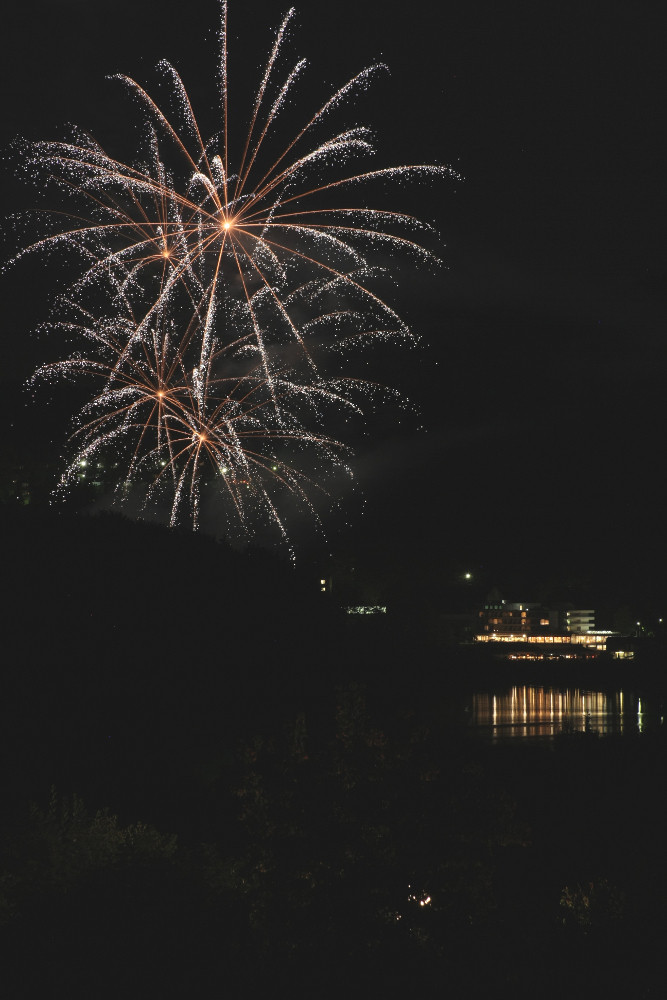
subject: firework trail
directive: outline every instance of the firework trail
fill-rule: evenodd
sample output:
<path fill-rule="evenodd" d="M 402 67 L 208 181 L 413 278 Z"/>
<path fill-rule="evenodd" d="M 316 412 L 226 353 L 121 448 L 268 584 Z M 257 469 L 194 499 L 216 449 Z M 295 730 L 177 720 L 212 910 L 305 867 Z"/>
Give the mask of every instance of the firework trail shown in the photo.
<path fill-rule="evenodd" d="M 170 483 L 173 520 L 185 495 L 189 496 L 196 524 L 199 492 L 214 472 L 243 520 L 250 495 L 283 527 L 268 491 L 272 479 L 305 496 L 303 475 L 276 457 L 275 445 L 312 446 L 328 460 L 338 461 L 343 445 L 308 429 L 302 418 L 330 403 L 355 408 L 347 383 L 328 382 L 318 366 L 317 347 L 326 337 L 342 350 L 350 343 L 411 334 L 403 321 L 372 287 L 376 250 L 408 252 L 423 260 L 431 256 L 411 235 L 426 227 L 409 215 L 340 200 L 345 193 L 375 180 L 453 173 L 447 168 L 417 164 L 352 173 L 347 163 L 373 151 L 371 133 L 359 125 L 320 138 L 329 118 L 384 67 L 372 66 L 353 77 L 292 132 L 283 127 L 281 117 L 306 68 L 302 59 L 281 79 L 278 75 L 279 58 L 293 8 L 280 25 L 254 100 L 244 138 L 234 147 L 229 112 L 227 3 L 221 5 L 218 132 L 205 140 L 184 85 L 173 66 L 161 62 L 174 110 L 167 113 L 133 78 L 118 76 L 145 110 L 144 156 L 131 165 L 114 159 L 90 136 L 75 129 L 68 142 L 35 142 L 26 151 L 26 166 L 35 177 L 46 173 L 64 196 L 64 207 L 51 215 L 51 228 L 22 252 L 76 253 L 81 267 L 66 299 L 80 318 L 57 326 L 78 334 L 86 345 L 83 353 L 39 370 L 50 377 L 97 377 L 103 386 L 86 409 L 74 438 L 80 448 L 63 481 L 68 482 L 76 465 L 104 446 L 127 448 L 126 479 L 144 476 L 153 464 L 147 496 Z M 95 304 L 101 289 L 111 293 L 112 313 L 100 321 Z M 287 350 L 291 359 L 289 372 L 282 358 Z"/>

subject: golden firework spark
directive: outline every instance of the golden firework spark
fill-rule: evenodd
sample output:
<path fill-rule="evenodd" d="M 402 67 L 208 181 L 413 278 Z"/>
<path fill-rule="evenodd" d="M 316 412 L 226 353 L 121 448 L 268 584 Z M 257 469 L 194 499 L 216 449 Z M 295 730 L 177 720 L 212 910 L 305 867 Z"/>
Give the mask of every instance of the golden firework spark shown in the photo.
<path fill-rule="evenodd" d="M 76 206 L 54 214 L 57 227 L 27 248 L 31 251 L 77 250 L 84 265 L 68 296 L 84 315 L 102 288 L 110 289 L 117 316 L 78 325 L 93 353 L 43 368 L 42 374 L 98 374 L 106 383 L 89 407 L 103 410 L 78 431 L 84 443 L 77 460 L 106 443 L 136 436 L 127 472 L 131 475 L 154 460 L 166 462 L 154 485 L 171 478 L 175 512 L 185 489 L 195 497 L 206 468 L 235 470 L 221 475 L 239 514 L 243 507 L 235 483 L 256 484 L 269 470 L 291 489 L 301 489 L 299 473 L 269 452 L 251 450 L 248 441 L 314 443 L 329 455 L 340 452 L 340 444 L 308 431 L 297 414 L 307 399 L 314 410 L 326 399 L 353 407 L 349 395 L 328 384 L 318 369 L 314 349 L 325 334 L 340 346 L 355 340 L 412 335 L 395 311 L 372 287 L 377 249 L 431 256 L 411 233 L 427 227 L 408 214 L 341 201 L 344 192 L 378 180 L 453 174 L 449 167 L 410 165 L 353 172 L 346 165 L 374 151 L 371 134 L 364 126 L 347 127 L 320 138 L 328 120 L 383 67 L 373 65 L 350 79 L 293 130 L 283 124 L 285 108 L 306 68 L 302 59 L 282 78 L 278 78 L 278 59 L 294 9 L 280 24 L 254 100 L 244 138 L 234 147 L 229 112 L 227 2 L 221 2 L 219 98 L 220 118 L 216 134 L 205 140 L 180 74 L 167 62 L 160 63 L 177 110 L 168 114 L 134 78 L 119 76 L 146 111 L 147 153 L 134 163 L 120 163 L 87 134 L 76 131 L 69 142 L 39 142 L 29 147 L 28 166 L 47 172 Z M 224 374 L 243 357 L 247 365 L 243 378 Z M 265 485 L 258 489 L 265 505 L 272 506 Z M 286 372 L 285 352 L 290 352 L 291 375 Z"/>
<path fill-rule="evenodd" d="M 66 359 L 40 367 L 32 380 L 80 378 L 96 383 L 100 387 L 84 407 L 72 439 L 76 451 L 61 480 L 61 488 L 69 486 L 89 463 L 112 454 L 123 475 L 118 489 L 122 495 L 133 484 L 143 489 L 145 502 L 169 497 L 172 525 L 185 510 L 197 527 L 201 489 L 213 485 L 224 490 L 242 524 L 247 524 L 250 512 L 260 508 L 285 536 L 284 525 L 271 493 L 283 488 L 311 508 L 309 492 L 316 484 L 311 473 L 301 467 L 298 456 L 313 455 L 318 465 L 350 472 L 345 463 L 347 447 L 299 419 L 299 410 L 312 414 L 313 405 L 359 412 L 350 392 L 361 384 L 300 382 L 274 365 L 270 386 L 260 365 L 249 363 L 236 349 L 218 344 L 213 336 L 197 338 L 197 331 L 177 332 L 172 318 L 161 313 L 137 338 L 135 317 L 127 300 L 125 314 L 97 319 L 73 301 L 70 305 L 77 317 L 54 325 L 86 346 Z M 199 352 L 195 369 L 185 369 L 183 343 L 203 338 L 207 349 Z"/>

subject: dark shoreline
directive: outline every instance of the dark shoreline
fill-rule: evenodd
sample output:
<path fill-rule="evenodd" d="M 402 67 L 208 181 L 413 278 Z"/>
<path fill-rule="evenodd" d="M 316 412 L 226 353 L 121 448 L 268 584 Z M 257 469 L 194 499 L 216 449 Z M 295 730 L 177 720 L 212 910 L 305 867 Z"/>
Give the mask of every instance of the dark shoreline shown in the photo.
<path fill-rule="evenodd" d="M 42 997 L 55 981 L 73 997 L 205 996 L 227 989 L 248 998 L 285 989 L 295 996 L 402 996 L 449 987 L 469 997 L 533 996 L 537 981 L 544 997 L 631 996 L 649 1000 L 662 985 L 667 879 L 663 845 L 667 755 L 664 729 L 618 737 L 565 731 L 551 739 L 491 741 L 471 733 L 460 697 L 480 688 L 526 684 L 609 691 L 621 686 L 661 699 L 665 690 L 662 653 L 628 662 L 502 663 L 473 648 L 446 647 L 428 639 L 411 619 L 354 622 L 261 553 L 240 554 L 204 541 L 105 518 L 83 522 L 27 516 L 4 539 L 11 593 L 5 607 L 6 661 L 1 675 L 0 748 L 3 822 L 0 828 L 0 940 L 4 980 L 11 997 Z"/>

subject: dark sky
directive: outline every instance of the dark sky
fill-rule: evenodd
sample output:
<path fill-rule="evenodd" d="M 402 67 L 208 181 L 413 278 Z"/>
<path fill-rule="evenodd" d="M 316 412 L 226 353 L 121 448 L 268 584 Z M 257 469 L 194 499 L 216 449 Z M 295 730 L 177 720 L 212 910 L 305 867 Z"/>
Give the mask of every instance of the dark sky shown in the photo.
<path fill-rule="evenodd" d="M 662 585 L 665 532 L 664 447 L 665 190 L 664 101 L 667 85 L 659 4 L 472 2 L 434 6 L 431 0 L 414 0 L 401 9 L 366 0 L 299 6 L 290 51 L 309 57 L 309 81 L 323 93 L 378 58 L 392 70 L 365 95 L 350 119 L 374 126 L 379 137 L 378 165 L 428 161 L 454 165 L 466 179 L 398 190 L 394 203 L 437 224 L 443 269 L 419 273 L 405 264 L 396 270 L 397 303 L 423 341 L 417 350 L 377 353 L 377 379 L 404 389 L 421 409 L 419 418 L 380 415 L 358 448 L 357 481 L 367 500 L 362 517 L 355 497 L 343 498 L 353 528 L 333 528 L 332 546 L 366 546 L 409 572 L 436 579 L 440 567 L 491 566 L 498 577 L 517 564 L 550 566 L 555 559 L 580 571 L 598 561 L 633 580 L 643 575 Z M 178 66 L 198 109 L 211 101 L 217 17 L 215 0 L 193 0 L 188 5 L 150 0 L 37 0 L 29 5 L 14 4 L 4 13 L 2 146 L 15 135 L 53 139 L 67 120 L 87 128 L 109 148 L 121 148 L 132 136 L 124 94 L 104 75 L 122 71 L 150 84 L 157 59 L 165 56 Z M 41 360 L 44 348 L 28 332 L 47 313 L 43 296 L 20 269 L 2 278 L 5 376 L 20 380 Z M 240 91 L 256 79 L 285 4 L 267 0 L 250 5 L 231 0 L 231 71 Z M 30 206 L 32 194 L 4 164 L 5 211 Z"/>

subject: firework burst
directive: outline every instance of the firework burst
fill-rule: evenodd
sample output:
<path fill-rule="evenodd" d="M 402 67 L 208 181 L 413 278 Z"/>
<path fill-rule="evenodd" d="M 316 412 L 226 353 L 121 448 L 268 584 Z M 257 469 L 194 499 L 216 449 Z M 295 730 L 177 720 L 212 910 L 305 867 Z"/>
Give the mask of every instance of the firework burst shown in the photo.
<path fill-rule="evenodd" d="M 348 413 L 361 413 L 353 395 L 368 388 L 365 383 L 340 380 L 299 381 L 292 370 L 283 371 L 273 362 L 271 383 L 265 378 L 264 365 L 254 360 L 256 353 L 239 350 L 248 338 L 241 336 L 230 344 L 219 344 L 213 335 L 200 332 L 193 317 L 190 330 L 179 331 L 173 318 L 159 312 L 137 337 L 137 321 L 126 298 L 125 313 L 97 318 L 74 301 L 67 304 L 75 317 L 50 326 L 78 345 L 67 359 L 39 367 L 32 381 L 82 379 L 98 388 L 82 409 L 72 440 L 76 449 L 59 486 L 63 490 L 82 475 L 81 469 L 102 459 L 121 471 L 120 492 L 126 496 L 133 484 L 142 488 L 146 500 L 168 501 L 172 525 L 185 514 L 197 526 L 201 491 L 213 487 L 223 490 L 240 522 L 247 526 L 249 515 L 260 509 L 285 537 L 285 528 L 273 498 L 276 491 L 287 491 L 310 508 L 311 489 L 322 488 L 300 465 L 298 456 L 313 455 L 316 465 L 350 471 L 344 461 L 350 449 L 318 429 L 332 409 Z M 196 368 L 186 368 L 184 343 L 198 343 Z"/>
<path fill-rule="evenodd" d="M 316 348 L 325 340 L 343 350 L 351 341 L 411 335 L 403 321 L 372 287 L 377 249 L 430 256 L 411 234 L 425 226 L 409 215 L 340 200 L 345 193 L 375 180 L 452 173 L 447 167 L 411 165 L 353 172 L 347 164 L 372 152 L 372 134 L 359 125 L 321 137 L 329 119 L 383 67 L 373 66 L 354 76 L 305 119 L 303 127 L 288 133 L 281 117 L 305 70 L 305 59 L 279 78 L 279 58 L 293 10 L 289 11 L 278 30 L 249 114 L 249 124 L 241 142 L 234 146 L 229 113 L 227 3 L 221 7 L 218 131 L 205 140 L 181 77 L 169 63 L 161 63 L 174 110 L 166 112 L 137 81 L 120 76 L 145 111 L 145 154 L 134 163 L 120 163 L 88 135 L 76 130 L 67 142 L 36 142 L 27 151 L 28 169 L 48 175 L 68 200 L 51 218 L 54 226 L 23 252 L 75 252 L 82 265 L 67 297 L 78 317 L 56 326 L 82 338 L 82 352 L 40 370 L 38 375 L 96 377 L 102 386 L 86 408 L 74 439 L 80 447 L 62 482 L 69 482 L 77 465 L 104 446 L 126 449 L 126 480 L 147 479 L 147 496 L 169 489 L 173 521 L 186 496 L 196 524 L 199 492 L 212 479 L 231 498 L 233 508 L 244 521 L 250 497 L 283 528 L 269 491 L 278 484 L 305 497 L 308 477 L 278 455 L 278 449 L 312 447 L 326 462 L 340 462 L 343 446 L 304 423 L 331 404 L 356 409 L 348 382 L 328 382 L 320 369 Z M 98 320 L 95 303 L 104 288 L 113 308 Z"/>

